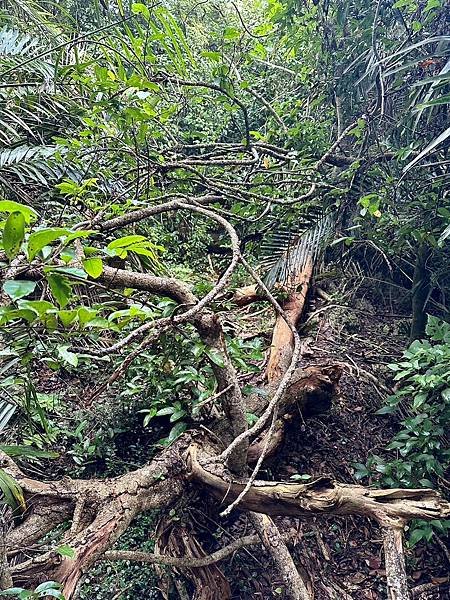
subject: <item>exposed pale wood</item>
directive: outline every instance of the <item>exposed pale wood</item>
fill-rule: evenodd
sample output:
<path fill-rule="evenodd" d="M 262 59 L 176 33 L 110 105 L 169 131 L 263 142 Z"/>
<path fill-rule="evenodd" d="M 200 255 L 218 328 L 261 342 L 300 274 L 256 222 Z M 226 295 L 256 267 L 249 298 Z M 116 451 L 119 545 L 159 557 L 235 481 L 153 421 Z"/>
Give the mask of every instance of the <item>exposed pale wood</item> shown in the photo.
<path fill-rule="evenodd" d="M 383 527 L 403 527 L 405 523 L 413 519 L 421 519 L 430 520 L 449 517 L 450 513 L 450 503 L 444 500 L 436 491 L 429 489 L 372 489 L 357 485 L 343 484 L 327 477 L 321 477 L 311 482 L 304 484 L 285 482 L 277 482 L 255 481 L 240 504 L 240 508 L 272 515 L 280 515 L 304 517 L 316 515 L 359 515 L 374 519 Z M 208 488 L 219 499 L 229 504 L 238 496 L 245 486 L 245 480 L 237 480 L 230 478 L 228 474 L 215 469 L 215 462 L 208 463 L 207 459 L 198 460 L 201 450 L 194 445 L 189 448 L 189 461 L 192 478 Z"/>
<path fill-rule="evenodd" d="M 245 306 L 252 303 L 256 301 L 262 300 L 265 298 L 259 294 L 258 295 L 257 284 L 246 286 L 239 288 L 234 292 L 233 299 L 235 303 L 239 306 Z"/>
<path fill-rule="evenodd" d="M 388 528 L 383 528 L 383 540 L 385 559 L 385 565 L 387 584 L 388 600 L 410 600 L 411 596 L 408 588 L 403 546 L 403 527 L 390 527 Z"/>
<path fill-rule="evenodd" d="M 292 332 L 282 316 L 278 315 L 276 321 L 272 335 L 271 348 L 269 359 L 266 371 L 267 379 L 269 384 L 280 380 L 286 370 L 288 364 L 292 355 L 293 339 Z M 304 270 L 297 275 L 294 282 L 289 287 L 294 290 L 290 293 L 288 298 L 282 305 L 285 312 L 293 323 L 297 323 L 304 309 L 307 294 L 312 276 L 313 268 L 313 263 L 310 259 L 306 264 Z"/>

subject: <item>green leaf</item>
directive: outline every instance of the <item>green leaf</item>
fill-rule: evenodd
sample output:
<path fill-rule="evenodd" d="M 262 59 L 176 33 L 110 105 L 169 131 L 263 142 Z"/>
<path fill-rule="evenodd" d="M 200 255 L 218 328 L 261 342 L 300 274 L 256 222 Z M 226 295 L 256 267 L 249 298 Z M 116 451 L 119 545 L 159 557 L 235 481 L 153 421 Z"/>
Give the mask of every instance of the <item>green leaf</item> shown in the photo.
<path fill-rule="evenodd" d="M 60 590 L 62 585 L 55 581 L 47 581 L 42 583 L 35 588 L 35 592 L 39 593 L 42 592 L 50 590 Z"/>
<path fill-rule="evenodd" d="M 57 314 L 59 318 L 64 326 L 65 327 L 67 327 L 73 323 L 76 319 L 78 315 L 78 313 L 76 309 L 73 309 L 69 310 L 60 310 Z"/>
<path fill-rule="evenodd" d="M 97 258 L 93 257 L 95 258 L 91 258 L 83 260 L 83 266 L 85 270 L 93 279 L 97 279 L 101 275 L 103 271 L 103 263 L 101 258 Z"/>
<path fill-rule="evenodd" d="M 75 353 L 71 352 L 68 350 L 69 346 L 68 345 L 64 345 L 62 346 L 58 346 L 58 347 L 57 351 L 60 358 L 66 363 L 74 367 L 77 367 L 78 363 L 78 357 Z"/>
<path fill-rule="evenodd" d="M 14 587 L 13 588 L 9 588 L 0 592 L 0 596 L 16 596 L 16 597 L 23 592 L 28 591 L 24 588 Z"/>
<path fill-rule="evenodd" d="M 37 219 L 38 215 L 35 210 L 27 206 L 14 201 L 6 200 L 2 200 L 0 203 L 0 213 L 3 212 L 9 213 L 16 212 L 20 212 L 23 216 L 27 224 Z"/>
<path fill-rule="evenodd" d="M 41 300 L 19 300 L 17 303 L 20 309 L 31 310 L 35 312 L 40 318 L 44 315 L 49 311 L 55 309 L 55 306 L 49 302 Z"/>
<path fill-rule="evenodd" d="M 14 212 L 9 215 L 4 227 L 2 240 L 3 244 L 3 247 L 8 258 L 11 260 L 18 254 L 25 235 L 25 218 L 21 212 Z"/>
<path fill-rule="evenodd" d="M 5 293 L 13 300 L 17 300 L 31 294 L 34 290 L 36 286 L 36 282 L 24 280 L 9 280 L 4 283 L 2 287 Z"/>
<path fill-rule="evenodd" d="M 149 20 L 150 16 L 150 13 L 148 8 L 142 3 L 133 3 L 131 6 L 131 12 L 134 14 L 142 14 L 145 19 Z"/>
<path fill-rule="evenodd" d="M 168 442 L 171 443 L 177 439 L 187 428 L 188 427 L 187 423 L 183 422 L 179 422 L 173 426 L 171 430 L 168 437 Z"/>
<path fill-rule="evenodd" d="M 79 322 L 82 328 L 83 327 L 88 323 L 89 323 L 94 320 L 97 316 L 98 312 L 96 309 L 91 308 L 82 306 L 77 310 Z"/>
<path fill-rule="evenodd" d="M 37 231 L 29 236 L 27 249 L 29 261 L 33 260 L 36 255 L 44 246 L 48 245 L 54 241 L 70 233 L 68 229 L 62 228 L 48 228 Z"/>
<path fill-rule="evenodd" d="M 60 455 L 56 452 L 41 450 L 32 446 L 24 445 L 0 445 L 0 450 L 9 456 L 14 457 L 37 458 L 56 458 Z"/>
<path fill-rule="evenodd" d="M 156 412 L 156 416 L 163 416 L 170 415 L 174 413 L 176 409 L 172 406 L 168 407 L 165 407 L 161 409 Z"/>
<path fill-rule="evenodd" d="M 207 348 L 205 351 L 206 354 L 213 363 L 222 368 L 225 366 L 225 365 L 222 354 L 217 350 L 213 348 Z"/>
<path fill-rule="evenodd" d="M 109 243 L 107 247 L 109 250 L 113 250 L 117 248 L 125 248 L 131 245 L 135 244 L 139 242 L 146 241 L 146 237 L 139 235 L 128 235 L 130 236 L 125 236 L 113 241 Z"/>
<path fill-rule="evenodd" d="M 47 273 L 47 279 L 52 293 L 55 299 L 58 303 L 61 308 L 63 308 L 69 303 L 72 293 L 71 286 L 67 279 L 63 276 L 59 274 L 55 273 Z"/>
<path fill-rule="evenodd" d="M 414 547 L 418 542 L 425 538 L 425 534 L 426 532 L 422 529 L 414 529 L 411 534 L 409 538 L 409 543 L 410 547 Z"/>
<path fill-rule="evenodd" d="M 402 169 L 405 174 L 407 172 L 424 157 L 432 152 L 442 143 L 450 136 L 450 127 L 449 127 L 444 131 L 421 151 L 418 156 L 411 161 Z"/>
<path fill-rule="evenodd" d="M 74 558 L 76 554 L 74 549 L 69 546 L 65 544 L 64 544 L 56 548 L 56 552 L 62 556 L 70 558 Z"/>
<path fill-rule="evenodd" d="M 22 489 L 18 483 L 8 474 L 2 469 L 0 469 L 0 488 L 3 493 L 4 500 L 13 510 L 17 510 L 23 513 L 26 509 L 26 505 Z"/>
<path fill-rule="evenodd" d="M 376 416 L 377 415 L 391 414 L 395 412 L 396 408 L 397 407 L 391 406 L 384 406 L 375 412 Z"/>

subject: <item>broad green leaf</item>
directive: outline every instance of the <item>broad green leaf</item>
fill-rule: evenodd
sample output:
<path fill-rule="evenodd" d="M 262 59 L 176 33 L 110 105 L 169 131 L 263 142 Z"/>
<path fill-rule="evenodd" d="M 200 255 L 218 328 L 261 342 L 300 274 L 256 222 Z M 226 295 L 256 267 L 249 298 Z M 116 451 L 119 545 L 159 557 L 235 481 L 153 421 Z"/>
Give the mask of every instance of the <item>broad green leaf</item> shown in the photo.
<path fill-rule="evenodd" d="M 20 212 L 23 216 L 25 220 L 26 224 L 28 224 L 32 221 L 34 221 L 37 219 L 38 215 L 34 209 L 32 208 L 14 201 L 6 200 L 0 200 L 0 213 L 4 212 L 9 213 L 16 212 Z"/>
<path fill-rule="evenodd" d="M 50 272 L 70 275 L 70 276 L 83 279 L 87 279 L 87 273 L 82 269 L 74 267 L 52 267 L 50 268 L 44 269 L 46 273 Z"/>
<path fill-rule="evenodd" d="M 78 367 L 78 357 L 75 353 L 71 352 L 68 350 L 69 346 L 65 345 L 61 346 L 58 346 L 58 347 L 57 351 L 60 358 L 65 362 L 70 365 L 74 367 Z"/>
<path fill-rule="evenodd" d="M 77 310 L 79 322 L 82 327 L 88 323 L 92 321 L 97 317 L 98 311 L 94 309 L 87 307 L 82 306 Z"/>
<path fill-rule="evenodd" d="M 142 3 L 133 3 L 131 6 L 131 12 L 134 14 L 142 14 L 145 19 L 149 21 L 150 15 L 149 9 Z"/>
<path fill-rule="evenodd" d="M 2 469 L 0 469 L 0 488 L 3 493 L 5 501 L 13 510 L 17 510 L 23 513 L 26 509 L 26 504 L 22 489 L 18 483 L 8 474 Z"/>
<path fill-rule="evenodd" d="M 156 412 L 156 416 L 163 416 L 170 415 L 174 413 L 176 409 L 172 406 L 168 406 L 170 407 L 165 407 L 161 409 Z"/>
<path fill-rule="evenodd" d="M 207 348 L 205 351 L 206 354 L 213 363 L 222 368 L 225 366 L 222 354 L 217 350 L 212 348 Z"/>
<path fill-rule="evenodd" d="M 113 250 L 117 248 L 125 248 L 131 245 L 135 244 L 139 242 L 146 241 L 146 237 L 139 235 L 128 235 L 130 236 L 125 236 L 115 240 L 109 243 L 107 247 L 109 250 Z"/>
<path fill-rule="evenodd" d="M 62 556 L 70 558 L 74 558 L 76 554 L 74 549 L 69 546 L 65 544 L 64 544 L 56 548 L 56 552 Z"/>
<path fill-rule="evenodd" d="M 57 314 L 59 318 L 64 326 L 65 327 L 67 327 L 73 323 L 76 319 L 78 315 L 78 311 L 76 309 L 66 310 L 62 309 L 64 310 L 59 310 Z"/>
<path fill-rule="evenodd" d="M 54 310 L 55 306 L 51 303 L 47 301 L 39 300 L 34 301 L 30 300 L 19 300 L 18 303 L 19 308 L 29 310 L 35 311 L 38 316 L 41 317 L 46 314 L 50 310 Z"/>
<path fill-rule="evenodd" d="M 93 279 L 97 279 L 101 275 L 103 271 L 103 263 L 101 258 L 93 257 L 95 258 L 91 258 L 83 260 L 83 266 L 85 270 Z"/>
<path fill-rule="evenodd" d="M 36 255 L 43 247 L 64 236 L 71 232 L 64 228 L 48 228 L 37 231 L 30 235 L 27 248 L 28 255 L 29 261 L 33 260 Z"/>
<path fill-rule="evenodd" d="M 167 439 L 169 443 L 171 443 L 177 439 L 187 428 L 188 427 L 187 423 L 183 422 L 179 422 L 173 426 L 171 430 Z"/>
<path fill-rule="evenodd" d="M 20 212 L 11 212 L 7 220 L 4 227 L 2 239 L 3 247 L 8 258 L 11 260 L 18 254 L 25 235 L 25 220 L 24 215 Z"/>
<path fill-rule="evenodd" d="M 66 277 L 57 273 L 48 273 L 47 276 L 47 280 L 49 284 L 52 294 L 57 302 L 62 309 L 69 303 L 72 293 L 71 286 Z"/>
<path fill-rule="evenodd" d="M 50 590 L 60 590 L 61 588 L 61 584 L 55 581 L 47 581 L 42 583 L 35 588 L 35 592 L 39 593 L 42 592 Z"/>
<path fill-rule="evenodd" d="M 32 293 L 36 286 L 36 282 L 32 281 L 24 280 L 9 280 L 4 283 L 2 287 L 5 293 L 13 300 L 17 300 L 26 296 Z"/>

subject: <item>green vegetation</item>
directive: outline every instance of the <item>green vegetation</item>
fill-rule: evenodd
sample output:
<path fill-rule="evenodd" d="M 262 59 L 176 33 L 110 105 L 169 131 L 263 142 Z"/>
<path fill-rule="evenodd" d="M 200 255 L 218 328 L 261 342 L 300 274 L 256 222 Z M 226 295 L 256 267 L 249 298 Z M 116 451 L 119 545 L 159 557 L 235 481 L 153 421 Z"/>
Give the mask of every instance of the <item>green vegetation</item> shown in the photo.
<path fill-rule="evenodd" d="M 450 400 L 450 333 L 448 299 L 450 292 L 450 198 L 449 194 L 450 6 L 443 0 L 309 0 L 163 1 L 158 3 L 117 0 L 0 1 L 0 422 L 2 460 L 0 478 L 6 524 L 0 531 L 0 586 L 5 596 L 73 598 L 81 576 L 92 568 L 91 579 L 77 591 L 79 598 L 107 598 L 116 582 L 122 599 L 141 596 L 158 598 L 159 576 L 151 564 L 98 562 L 108 549 L 154 551 L 155 510 L 165 512 L 167 499 L 112 505 L 112 499 L 66 488 L 68 478 L 105 482 L 106 477 L 125 477 L 137 496 L 167 479 L 166 489 L 182 498 L 188 486 L 188 448 L 200 445 L 220 472 L 248 478 L 246 442 L 228 451 L 235 438 L 255 427 L 250 438 L 270 453 L 281 440 L 299 414 L 288 416 L 282 402 L 290 382 L 267 382 L 273 307 L 289 312 L 300 291 L 321 302 L 305 320 L 325 315 L 334 302 L 357 331 L 360 321 L 347 310 L 355 299 L 367 301 L 375 329 L 386 313 L 408 325 L 397 353 L 368 364 L 370 329 L 360 332 L 368 350 L 353 356 L 351 346 L 336 357 L 331 342 L 326 361 L 314 359 L 314 346 L 328 339 L 325 326 L 300 350 L 296 338 L 283 338 L 289 355 L 278 379 L 292 375 L 299 355 L 302 368 L 347 360 L 382 383 L 384 401 L 368 408 L 368 416 L 389 429 L 382 446 L 368 447 L 364 458 L 347 457 L 358 482 L 389 488 L 431 488 L 448 496 Z M 13 461 L 31 478 L 53 480 L 56 491 L 43 496 L 57 505 L 55 526 L 69 526 L 60 556 L 41 541 L 50 531 L 46 525 L 29 545 L 45 557 L 39 577 L 21 548 L 8 548 L 5 540 L 23 527 L 38 494 Z M 408 514 L 410 548 L 448 533 L 450 522 L 443 508 L 434 518 L 414 519 Z M 242 312 L 235 291 L 251 284 L 265 303 Z M 168 554 L 202 556 L 201 544 L 178 545 L 165 539 Z M 133 473 L 161 461 L 161 467 L 153 485 L 133 480 Z M 188 570 L 189 584 L 176 588 L 181 597 L 197 587 L 200 567 Z M 127 514 L 110 528 L 96 520 L 106 506 L 116 515 Z M 293 474 L 290 483 L 305 484 L 325 471 Z M 278 478 L 278 454 L 273 473 L 254 471 L 256 479 Z M 285 584 L 272 590 L 274 597 L 291 597 Z M 94 559 L 86 550 L 92 527 Z M 85 516 L 70 530 L 78 510 Z M 263 415 L 273 397 L 276 410 Z M 264 433 L 277 443 L 263 445 Z M 340 385 L 345 404 L 347 379 Z M 63 570 L 73 568 L 73 581 Z"/>

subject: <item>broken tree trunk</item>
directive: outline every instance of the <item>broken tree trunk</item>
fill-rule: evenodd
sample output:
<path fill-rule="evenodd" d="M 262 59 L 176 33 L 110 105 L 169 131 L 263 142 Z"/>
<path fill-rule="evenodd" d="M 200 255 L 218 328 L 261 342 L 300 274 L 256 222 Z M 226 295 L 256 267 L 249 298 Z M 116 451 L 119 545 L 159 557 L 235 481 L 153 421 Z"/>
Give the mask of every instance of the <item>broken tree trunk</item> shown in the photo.
<path fill-rule="evenodd" d="M 257 301 L 263 300 L 266 298 L 258 292 L 258 287 L 255 283 L 251 285 L 239 288 L 234 292 L 233 299 L 238 306 L 242 307 Z"/>
<path fill-rule="evenodd" d="M 278 314 L 272 336 L 271 349 L 266 373 L 269 384 L 280 380 L 285 372 L 291 360 L 293 348 L 293 335 L 291 330 L 283 317 Z M 295 276 L 293 283 L 289 287 L 291 290 L 287 299 L 282 305 L 282 307 L 292 323 L 296 324 L 302 313 L 304 308 L 307 294 L 312 276 L 313 268 L 313 262 L 310 258 L 301 272 Z"/>
<path fill-rule="evenodd" d="M 407 578 L 403 547 L 403 527 L 391 527 L 389 528 L 383 527 L 383 541 L 385 556 L 385 566 L 387 582 L 388 600 L 410 600 L 410 595 L 407 583 Z"/>
<path fill-rule="evenodd" d="M 1 467 L 18 482 L 24 492 L 27 508 L 19 523 L 7 536 L 6 550 L 9 556 L 14 556 L 14 564 L 8 567 L 15 585 L 25 584 L 29 588 L 44 581 L 56 580 L 62 583 L 66 600 L 71 600 L 82 575 L 109 550 L 134 517 L 146 510 L 168 506 L 180 498 L 186 491 L 189 481 L 194 481 L 222 501 L 232 502 L 245 487 L 245 479 L 235 480 L 215 458 L 216 449 L 207 436 L 202 436 L 201 447 L 197 447 L 193 434 L 185 434 L 170 447 L 162 452 L 148 465 L 119 477 L 110 479 L 74 480 L 67 478 L 53 482 L 41 482 L 25 476 L 10 458 L 1 453 Z M 432 490 L 394 489 L 390 490 L 370 489 L 361 486 L 341 484 L 328 478 L 321 478 L 306 484 L 255 481 L 240 504 L 240 509 L 273 515 L 287 515 L 301 517 L 316 515 L 360 515 L 374 519 L 387 530 L 396 529 L 401 531 L 407 521 L 414 519 L 429 520 L 447 518 L 450 514 L 450 505 Z M 405 600 L 404 571 L 401 561 L 401 534 L 388 534 L 385 541 L 386 565 L 391 593 L 390 600 Z M 75 558 L 63 557 L 53 549 L 44 548 L 42 552 L 29 559 L 20 554 L 21 548 L 29 548 L 40 541 L 60 521 L 73 519 L 77 524 L 63 541 L 75 551 Z"/>

